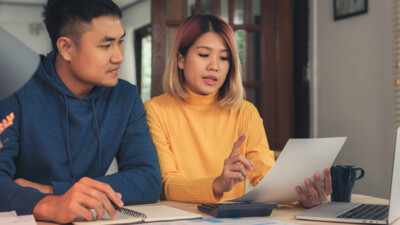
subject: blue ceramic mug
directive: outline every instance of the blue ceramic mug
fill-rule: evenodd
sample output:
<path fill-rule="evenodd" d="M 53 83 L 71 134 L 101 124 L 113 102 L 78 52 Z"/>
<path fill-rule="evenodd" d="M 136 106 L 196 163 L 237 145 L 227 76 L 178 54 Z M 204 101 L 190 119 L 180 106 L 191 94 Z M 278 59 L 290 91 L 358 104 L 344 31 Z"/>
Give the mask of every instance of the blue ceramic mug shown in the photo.
<path fill-rule="evenodd" d="M 364 169 L 357 167 L 346 165 L 334 165 L 331 167 L 332 187 L 331 201 L 340 202 L 351 202 L 351 195 L 355 181 L 360 179 L 364 177 Z M 358 170 L 360 172 L 358 176 L 357 174 Z"/>

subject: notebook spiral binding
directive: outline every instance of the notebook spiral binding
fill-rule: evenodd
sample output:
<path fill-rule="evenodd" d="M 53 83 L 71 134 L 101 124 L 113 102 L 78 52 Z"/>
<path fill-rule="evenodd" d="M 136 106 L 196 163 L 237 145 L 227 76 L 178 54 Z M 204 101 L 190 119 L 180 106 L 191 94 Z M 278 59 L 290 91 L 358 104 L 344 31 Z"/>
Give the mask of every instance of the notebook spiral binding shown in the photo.
<path fill-rule="evenodd" d="M 134 217 L 139 218 L 145 218 L 147 217 L 146 214 L 138 212 L 134 210 L 129 209 L 122 207 L 118 207 L 114 202 L 110 200 L 111 203 L 117 212 Z"/>
<path fill-rule="evenodd" d="M 123 214 L 138 218 L 145 218 L 147 217 L 146 214 L 138 212 L 134 210 L 129 209 L 122 207 L 115 210 L 119 211 L 118 212 Z"/>

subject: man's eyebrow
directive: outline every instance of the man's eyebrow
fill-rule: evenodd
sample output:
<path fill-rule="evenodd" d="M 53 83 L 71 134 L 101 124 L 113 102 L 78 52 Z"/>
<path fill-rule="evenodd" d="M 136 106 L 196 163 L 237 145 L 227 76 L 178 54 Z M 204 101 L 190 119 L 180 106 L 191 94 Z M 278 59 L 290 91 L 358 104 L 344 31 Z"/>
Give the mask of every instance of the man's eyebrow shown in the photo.
<path fill-rule="evenodd" d="M 103 38 L 103 42 L 115 41 L 116 39 L 117 38 L 106 36 Z M 119 38 L 121 39 L 125 37 L 126 33 L 126 31 L 124 31 L 124 34 Z"/>

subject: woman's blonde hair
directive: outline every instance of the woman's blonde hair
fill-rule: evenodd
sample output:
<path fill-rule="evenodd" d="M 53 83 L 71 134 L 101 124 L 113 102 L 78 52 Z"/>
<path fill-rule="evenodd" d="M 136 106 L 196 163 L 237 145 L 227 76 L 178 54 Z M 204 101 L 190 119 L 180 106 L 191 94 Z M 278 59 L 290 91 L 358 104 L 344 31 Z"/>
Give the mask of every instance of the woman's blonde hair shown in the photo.
<path fill-rule="evenodd" d="M 197 39 L 199 37 L 203 34 L 209 32 L 214 32 L 221 36 L 227 45 L 230 55 L 230 68 L 223 84 L 219 90 L 218 98 L 219 106 L 227 108 L 235 108 L 240 106 L 244 96 L 241 74 L 241 67 L 233 31 L 229 24 L 220 18 L 212 15 L 196 15 L 185 19 L 180 25 L 171 49 L 167 65 L 163 77 L 163 83 L 164 91 L 176 97 L 184 99 L 189 96 L 185 87 L 185 80 L 183 72 L 178 66 L 178 58 L 180 53 L 185 58 L 189 49 Z"/>

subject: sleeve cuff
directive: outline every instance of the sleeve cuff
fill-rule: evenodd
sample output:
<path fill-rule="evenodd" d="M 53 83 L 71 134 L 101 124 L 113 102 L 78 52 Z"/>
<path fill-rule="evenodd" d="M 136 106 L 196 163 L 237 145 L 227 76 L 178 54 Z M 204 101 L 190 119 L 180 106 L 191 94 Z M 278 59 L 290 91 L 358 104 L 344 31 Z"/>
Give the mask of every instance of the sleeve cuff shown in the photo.
<path fill-rule="evenodd" d="M 212 177 L 208 178 L 203 178 L 189 181 L 186 179 L 173 178 L 173 182 L 167 182 L 164 190 L 167 200 L 180 201 L 192 202 L 201 203 L 215 203 L 221 201 L 223 198 L 223 194 L 219 195 L 214 195 L 212 185 L 216 177 Z"/>
<path fill-rule="evenodd" d="M 37 191 L 32 191 L 27 199 L 26 197 L 24 201 L 24 202 L 18 205 L 16 211 L 18 215 L 23 215 L 32 214 L 34 208 L 38 202 L 48 195 Z"/>
<path fill-rule="evenodd" d="M 72 187 L 73 183 L 71 182 L 51 182 L 51 184 L 53 187 L 53 194 L 56 195 L 62 195 L 66 192 Z"/>

